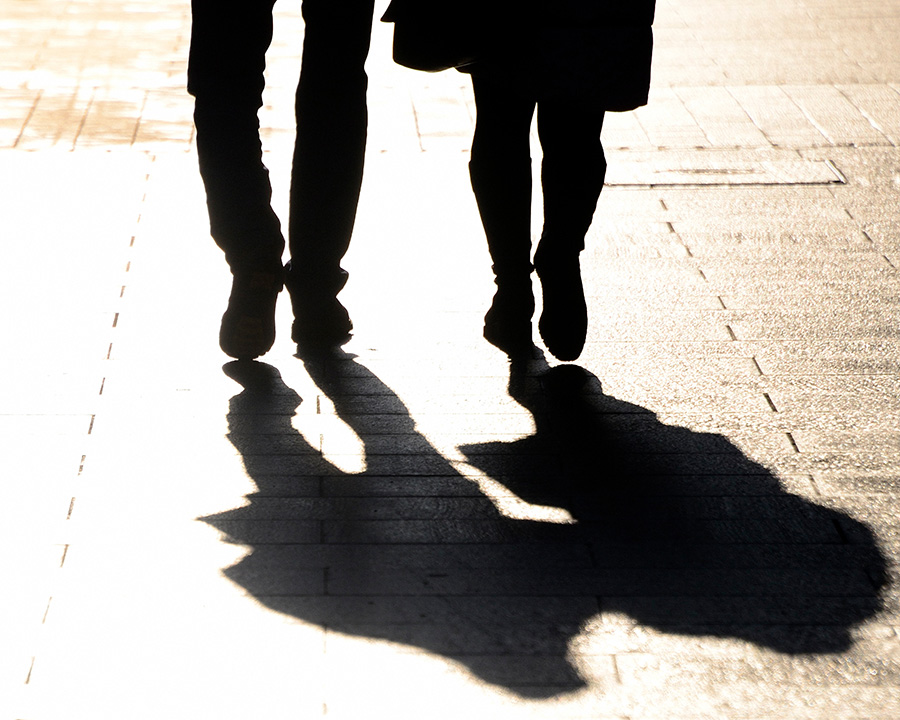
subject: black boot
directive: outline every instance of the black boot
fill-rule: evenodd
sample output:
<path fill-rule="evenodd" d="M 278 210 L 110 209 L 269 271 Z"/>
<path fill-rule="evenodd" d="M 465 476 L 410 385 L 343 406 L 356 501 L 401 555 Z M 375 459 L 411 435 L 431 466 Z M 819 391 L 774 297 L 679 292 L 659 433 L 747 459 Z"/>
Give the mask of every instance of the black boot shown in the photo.
<path fill-rule="evenodd" d="M 510 355 L 521 353 L 533 347 L 532 332 L 532 318 L 535 306 L 529 267 L 526 271 L 513 274 L 498 274 L 495 280 L 497 287 L 491 306 L 484 318 L 484 339 Z"/>
<path fill-rule="evenodd" d="M 581 355 L 586 339 L 588 319 L 587 308 L 580 270 L 579 253 L 573 250 L 554 250 L 543 238 L 535 255 L 535 268 L 542 287 L 543 308 L 539 322 L 539 331 L 542 339 L 550 352 L 559 360 L 574 361 Z"/>
<path fill-rule="evenodd" d="M 347 281 L 348 273 L 340 268 L 326 279 L 314 274 L 304 274 L 289 261 L 285 267 L 285 284 L 290 297 L 294 316 L 291 337 L 294 342 L 309 349 L 342 345 L 348 341 L 353 327 L 348 312 L 336 297 Z"/>
<path fill-rule="evenodd" d="M 255 359 L 269 351 L 275 341 L 275 309 L 277 297 L 283 286 L 283 276 L 280 267 L 275 271 L 256 270 L 252 271 L 235 271 L 231 293 L 226 310 L 222 318 L 219 337 L 220 348 L 229 356 L 243 360 Z"/>
<path fill-rule="evenodd" d="M 585 344 L 588 320 L 578 254 L 584 249 L 584 239 L 591 224 L 604 183 L 607 166 L 601 140 L 604 112 L 590 107 L 561 102 L 541 104 L 538 110 L 538 130 L 543 152 L 541 173 L 543 194 L 544 220 L 541 240 L 535 255 L 534 264 L 542 286 L 543 309 L 539 323 L 540 334 L 550 352 L 560 360 L 570 361 L 578 358 Z"/>
<path fill-rule="evenodd" d="M 530 261 L 531 245 L 531 161 L 527 158 L 523 161 L 501 163 L 469 162 L 470 177 L 486 236 L 497 288 L 490 308 L 484 318 L 484 338 L 506 353 L 515 353 L 533 347 L 531 322 L 534 310 L 534 299 L 531 282 L 532 265 Z"/>

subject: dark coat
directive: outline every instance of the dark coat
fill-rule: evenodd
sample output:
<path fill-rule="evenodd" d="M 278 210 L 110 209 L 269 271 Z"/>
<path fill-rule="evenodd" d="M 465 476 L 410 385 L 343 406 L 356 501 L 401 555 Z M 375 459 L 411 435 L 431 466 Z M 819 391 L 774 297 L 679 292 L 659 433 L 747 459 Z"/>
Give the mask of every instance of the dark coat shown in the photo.
<path fill-rule="evenodd" d="M 516 2 L 517 19 L 506 25 L 506 32 L 501 21 L 497 34 L 499 42 L 489 45 L 481 60 L 465 70 L 494 76 L 537 100 L 557 100 L 585 103 L 611 111 L 627 111 L 646 104 L 648 98 L 653 41 L 652 30 L 656 0 L 550 0 L 546 3 Z M 532 6 L 533 10 L 523 12 L 524 6 Z"/>

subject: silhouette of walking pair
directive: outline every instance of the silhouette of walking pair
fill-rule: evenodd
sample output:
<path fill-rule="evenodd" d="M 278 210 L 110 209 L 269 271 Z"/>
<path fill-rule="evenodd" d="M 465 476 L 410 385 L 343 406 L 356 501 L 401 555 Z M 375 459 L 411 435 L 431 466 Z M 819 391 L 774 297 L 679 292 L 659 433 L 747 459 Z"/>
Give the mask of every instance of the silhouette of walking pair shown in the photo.
<path fill-rule="evenodd" d="M 602 393 L 598 379 L 575 364 L 549 368 L 540 353 L 511 360 L 508 394 L 534 418 L 535 433 L 510 442 L 493 441 L 459 447 L 468 464 L 506 490 L 486 498 L 473 476 L 463 476 L 420 432 L 404 402 L 374 374 L 342 349 L 302 358 L 311 380 L 363 442 L 364 471 L 344 473 L 296 431 L 292 419 L 303 402 L 318 406 L 318 399 L 300 396 L 266 363 L 230 362 L 224 372 L 243 386 L 228 404 L 228 436 L 257 488 L 243 505 L 202 519 L 250 551 L 224 574 L 268 608 L 339 633 L 413 646 L 458 662 L 475 676 L 527 698 L 546 698 L 588 686 L 588 667 L 625 637 L 631 651 L 647 633 L 629 630 L 627 617 L 603 625 L 610 613 L 620 613 L 643 626 L 676 636 L 735 638 L 787 654 L 846 652 L 853 628 L 881 611 L 887 564 L 869 528 L 841 512 L 787 492 L 781 481 L 722 436 L 661 423 L 651 411 Z M 568 511 L 572 522 L 566 524 L 514 518 L 497 509 L 512 496 L 531 504 Z M 578 637 L 603 637 L 606 647 L 579 650 Z"/>
<path fill-rule="evenodd" d="M 829 653 L 849 648 L 852 628 L 880 611 L 887 564 L 869 528 L 842 513 L 786 492 L 777 478 L 722 437 L 663 424 L 650 411 L 603 394 L 595 377 L 573 364 L 549 369 L 532 345 L 532 269 L 537 271 L 544 297 L 539 331 L 551 354 L 574 361 L 584 348 L 588 318 L 578 259 L 604 182 L 606 165 L 600 135 L 605 112 L 627 110 L 647 102 L 654 0 L 609 4 L 586 0 L 560 0 L 536 10 L 521 2 L 515 34 L 496 39 L 467 70 L 472 76 L 478 114 L 469 170 L 498 287 L 483 326 L 485 338 L 511 355 L 509 395 L 532 414 L 536 431 L 525 439 L 460 447 L 469 464 L 522 502 L 568 511 L 571 524 L 514 519 L 501 512 L 503 500 L 487 496 L 421 436 L 403 402 L 369 370 L 335 347 L 348 338 L 353 323 L 337 296 L 348 278 L 340 264 L 350 242 L 361 184 L 366 135 L 366 60 L 373 18 L 373 0 L 302 0 L 306 27 L 296 105 L 298 130 L 293 160 L 287 266 L 281 266 L 285 245 L 261 151 L 258 118 L 274 0 L 195 0 L 188 89 L 194 95 L 200 169 L 207 192 L 212 236 L 224 252 L 235 280 L 219 336 L 223 351 L 239 360 L 260 357 L 275 341 L 275 299 L 286 285 L 294 313 L 292 340 L 317 351 L 302 353 L 309 376 L 363 442 L 366 470 L 345 474 L 295 431 L 291 419 L 302 400 L 268 364 L 236 362 L 224 370 L 244 388 L 228 406 L 229 437 L 258 489 L 246 505 L 203 519 L 251 551 L 225 574 L 266 606 L 336 632 L 404 643 L 452 658 L 486 681 L 526 697 L 547 697 L 586 686 L 572 642 L 605 613 L 615 611 L 666 633 L 737 638 L 786 653 Z M 530 127 L 535 111 L 542 150 L 543 229 L 532 260 Z"/>
<path fill-rule="evenodd" d="M 282 287 L 287 286 L 294 315 L 291 338 L 301 346 L 337 346 L 348 340 L 353 326 L 348 313 L 337 297 L 349 277 L 340 263 L 350 244 L 363 174 L 367 127 L 365 63 L 369 48 L 375 0 L 302 0 L 305 33 L 296 102 L 297 136 L 293 159 L 288 230 L 289 261 L 282 267 L 285 240 L 271 204 L 271 187 L 262 156 L 257 113 L 263 101 L 265 53 L 272 39 L 274 0 L 242 0 L 224 5 L 215 0 L 192 0 L 193 25 L 187 87 L 194 98 L 200 170 L 206 190 L 212 237 L 223 250 L 233 276 L 231 296 L 221 323 L 220 346 L 231 357 L 251 360 L 268 352 L 275 340 L 275 304 Z M 600 137 L 605 111 L 629 110 L 646 103 L 649 86 L 654 0 L 637 0 L 622 8 L 587 0 L 565 0 L 539 9 L 528 3 L 485 3 L 481 16 L 471 19 L 504 31 L 479 33 L 483 41 L 475 62 L 464 67 L 472 75 L 477 112 L 470 167 L 471 182 L 487 238 L 497 289 L 484 323 L 484 338 L 511 355 L 532 347 L 532 318 L 535 306 L 530 272 L 536 270 L 544 296 L 538 331 L 550 352 L 563 361 L 578 358 L 586 341 L 588 314 L 578 259 L 603 186 L 606 164 Z M 530 125 L 536 110 L 543 156 L 541 176 L 545 221 L 532 265 Z"/>

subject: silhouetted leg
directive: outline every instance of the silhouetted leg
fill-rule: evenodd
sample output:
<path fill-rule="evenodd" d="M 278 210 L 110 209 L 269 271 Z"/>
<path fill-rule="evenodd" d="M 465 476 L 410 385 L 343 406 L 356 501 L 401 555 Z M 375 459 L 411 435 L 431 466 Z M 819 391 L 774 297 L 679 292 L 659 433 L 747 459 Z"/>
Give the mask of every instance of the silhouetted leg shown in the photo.
<path fill-rule="evenodd" d="M 538 108 L 538 131 L 543 153 L 541 174 L 544 209 L 544 222 L 541 244 L 548 243 L 554 252 L 579 252 L 584 249 L 584 238 L 590 226 L 603 185 L 607 167 L 600 136 L 605 113 L 587 106 L 563 103 L 540 102 Z"/>
<path fill-rule="evenodd" d="M 231 269 L 279 267 L 284 244 L 279 222 L 270 205 L 271 191 L 268 172 L 263 164 L 257 113 L 262 104 L 264 82 L 265 54 L 272 37 L 272 0 L 250 0 L 224 4 L 215 0 L 192 0 L 193 21 L 188 76 L 188 90 L 195 98 L 195 120 L 200 171 L 206 189 L 212 237 L 225 253 Z"/>
<path fill-rule="evenodd" d="M 540 335 L 551 352 L 561 360 L 574 360 L 581 354 L 586 337 L 588 317 L 580 271 L 579 254 L 584 248 L 584 238 L 591 223 L 605 178 L 606 162 L 600 138 L 604 112 L 586 106 L 564 103 L 541 103 L 538 107 L 538 130 L 543 152 L 542 179 L 544 222 L 541 239 L 535 255 L 535 266 L 542 285 L 543 308 L 539 324 Z"/>
<path fill-rule="evenodd" d="M 534 101 L 511 92 L 504 85 L 480 76 L 475 72 L 472 78 L 477 111 L 477 118 L 469 167 L 472 186 L 486 236 L 497 288 L 491 307 L 485 317 L 484 337 L 500 348 L 508 351 L 531 346 L 531 319 L 534 309 L 534 300 L 531 287 L 531 209 L 532 187 L 529 133 L 535 105 Z"/>
<path fill-rule="evenodd" d="M 347 275 L 339 265 L 349 246 L 354 225 L 362 180 L 367 129 L 366 89 L 367 77 L 364 67 L 369 48 L 375 0 L 303 0 L 305 27 L 302 68 L 296 96 L 297 136 L 293 160 L 289 241 L 291 258 L 287 280 L 295 312 L 294 337 L 299 342 L 312 336 L 320 340 L 339 340 L 352 328 L 346 311 L 334 298 L 345 284 Z"/>
<path fill-rule="evenodd" d="M 224 253 L 234 276 L 232 291 L 220 332 L 220 345 L 227 354 L 239 358 L 254 358 L 269 350 L 275 338 L 274 314 L 276 298 L 282 286 L 281 256 L 285 247 L 280 224 L 270 205 L 271 189 L 267 169 L 263 166 L 257 112 L 261 106 L 264 83 L 265 52 L 272 38 L 272 0 L 246 0 L 227 4 L 211 0 L 192 0 L 193 23 L 188 74 L 188 90 L 195 98 L 195 120 L 200 171 L 206 189 L 211 235 Z"/>

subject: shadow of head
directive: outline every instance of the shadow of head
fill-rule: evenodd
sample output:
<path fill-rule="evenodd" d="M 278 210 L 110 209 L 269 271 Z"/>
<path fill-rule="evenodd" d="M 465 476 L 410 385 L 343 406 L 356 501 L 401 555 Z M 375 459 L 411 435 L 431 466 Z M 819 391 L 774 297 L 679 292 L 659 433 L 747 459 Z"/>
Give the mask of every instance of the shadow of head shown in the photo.
<path fill-rule="evenodd" d="M 525 439 L 463 446 L 467 460 L 509 492 L 489 499 L 419 434 L 403 402 L 367 369 L 342 353 L 304 361 L 309 375 L 363 442 L 367 470 L 354 474 L 343 473 L 293 429 L 292 418 L 300 400 L 274 368 L 258 363 L 231 363 L 225 371 L 245 388 L 229 403 L 229 434 L 258 490 L 246 506 L 203 519 L 252 551 L 225 574 L 270 608 L 339 633 L 406 644 L 456 661 L 482 680 L 532 698 L 548 697 L 586 686 L 585 666 L 619 636 L 643 624 L 665 633 L 738 639 L 787 653 L 826 653 L 849 648 L 852 628 L 879 611 L 885 563 L 868 528 L 852 518 L 785 491 L 780 481 L 723 437 L 662 424 L 651 411 L 604 395 L 596 378 L 576 365 L 548 369 L 540 363 L 512 363 L 509 393 L 534 415 L 536 432 Z M 531 504 L 564 508 L 576 522 L 560 524 L 510 518 L 501 511 L 512 496 Z M 630 616 L 635 625 L 602 622 L 609 612 Z"/>
<path fill-rule="evenodd" d="M 470 462 L 494 477 L 505 476 L 508 489 L 528 502 L 565 508 L 578 523 L 571 532 L 590 548 L 597 573 L 596 589 L 601 609 L 624 613 L 642 624 L 672 633 L 740 638 L 785 653 L 828 653 L 846 650 L 851 644 L 851 629 L 881 610 L 880 592 L 886 581 L 885 560 L 869 527 L 845 514 L 789 492 L 771 471 L 750 459 L 724 436 L 663 424 L 648 410 L 604 394 L 597 378 L 578 366 L 568 365 L 537 373 L 513 366 L 509 393 L 535 415 L 537 433 L 512 445 L 534 446 L 558 454 L 561 470 L 550 482 L 543 474 L 503 474 L 503 457 L 532 452 L 489 444 L 461 448 Z"/>

